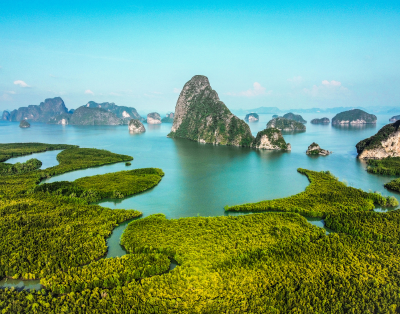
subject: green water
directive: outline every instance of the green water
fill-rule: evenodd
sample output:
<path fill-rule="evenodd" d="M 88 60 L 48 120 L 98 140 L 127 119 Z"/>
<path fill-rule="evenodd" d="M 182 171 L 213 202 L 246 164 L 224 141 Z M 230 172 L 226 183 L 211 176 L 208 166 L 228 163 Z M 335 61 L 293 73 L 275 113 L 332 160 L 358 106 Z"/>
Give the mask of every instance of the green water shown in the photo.
<path fill-rule="evenodd" d="M 394 195 L 400 199 L 399 194 L 387 191 L 382 185 L 394 177 L 368 174 L 365 170 L 365 163 L 356 159 L 356 143 L 376 133 L 381 127 L 389 122 L 390 115 L 378 115 L 378 124 L 359 127 L 334 127 L 330 125 L 314 125 L 307 123 L 307 131 L 302 133 L 284 134 L 284 139 L 292 145 L 292 152 L 262 151 L 244 148 L 216 146 L 179 139 L 170 139 L 165 136 L 170 132 L 171 124 L 145 125 L 147 132 L 143 134 L 130 134 L 127 126 L 70 126 L 37 124 L 33 123 L 30 129 L 20 129 L 18 123 L 0 122 L 1 142 L 36 142 L 68 144 L 105 149 L 117 153 L 131 155 L 134 159 L 131 166 L 127 167 L 122 163 L 72 172 L 51 178 L 47 182 L 66 180 L 72 181 L 80 177 L 144 167 L 155 167 L 163 169 L 165 176 L 157 187 L 140 194 L 123 200 L 105 200 L 99 204 L 111 208 L 135 209 L 143 212 L 143 217 L 156 213 L 163 213 L 169 218 L 225 215 L 224 206 L 284 197 L 303 191 L 308 184 L 307 178 L 297 173 L 296 169 L 300 167 L 316 171 L 329 170 L 341 180 L 345 180 L 348 185 L 365 190 L 379 191 L 386 195 Z M 120 256 L 126 253 L 119 244 L 120 236 L 128 223 L 124 223 L 115 229 L 108 240 L 109 250 L 107 257 Z M 322 148 L 330 150 L 334 154 L 324 157 L 309 157 L 304 153 L 312 142 L 317 142 Z M 43 162 L 42 168 L 58 164 L 52 151 L 34 155 Z M 264 127 L 273 115 L 260 115 L 260 121 L 249 124 L 254 135 Z M 322 118 L 317 114 L 303 114 L 304 118 L 309 121 L 313 118 Z M 323 220 L 308 220 L 314 224 L 323 228 Z M 12 162 L 32 158 L 34 154 L 27 157 L 14 158 Z"/>

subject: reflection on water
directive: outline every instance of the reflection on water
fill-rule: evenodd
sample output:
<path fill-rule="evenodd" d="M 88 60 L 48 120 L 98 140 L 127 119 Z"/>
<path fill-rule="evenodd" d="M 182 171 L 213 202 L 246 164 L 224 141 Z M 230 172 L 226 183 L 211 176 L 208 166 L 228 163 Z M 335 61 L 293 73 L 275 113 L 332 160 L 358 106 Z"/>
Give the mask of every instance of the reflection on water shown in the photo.
<path fill-rule="evenodd" d="M 14 287 L 18 290 L 33 290 L 31 289 L 39 290 L 43 288 L 44 287 L 40 284 L 40 280 L 30 280 L 10 279 L 6 278 L 2 280 L 0 280 L 0 288 L 10 288 Z"/>
<path fill-rule="evenodd" d="M 357 131 L 363 129 L 376 129 L 376 124 L 369 123 L 367 124 L 338 124 L 332 125 L 333 128 L 338 130 L 342 130 Z"/>
<path fill-rule="evenodd" d="M 16 157 L 11 158 L 6 161 L 6 163 L 14 164 L 18 162 L 23 163 L 30 159 L 35 158 L 41 161 L 42 165 L 40 169 L 44 169 L 55 166 L 59 164 L 56 157 L 62 151 L 60 150 L 56 150 L 54 151 L 49 151 L 40 153 L 36 153 L 24 156 Z"/>

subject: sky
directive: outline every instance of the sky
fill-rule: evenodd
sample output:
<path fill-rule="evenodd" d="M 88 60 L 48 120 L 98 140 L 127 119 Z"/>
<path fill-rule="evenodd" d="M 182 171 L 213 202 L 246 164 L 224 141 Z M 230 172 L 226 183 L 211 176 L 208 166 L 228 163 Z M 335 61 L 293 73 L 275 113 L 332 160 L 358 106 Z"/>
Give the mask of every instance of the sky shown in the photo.
<path fill-rule="evenodd" d="M 60 96 L 69 109 L 81 106 L 92 100 L 98 102 L 114 102 L 118 105 L 131 106 L 144 113 L 155 111 L 162 113 L 174 110 L 179 93 L 185 83 L 195 75 L 206 75 L 222 101 L 232 110 L 257 108 L 261 106 L 276 107 L 281 109 L 347 106 L 400 106 L 400 1 L 207 1 L 30 1 L 0 0 L 0 111 L 39 103 L 45 99 Z"/>

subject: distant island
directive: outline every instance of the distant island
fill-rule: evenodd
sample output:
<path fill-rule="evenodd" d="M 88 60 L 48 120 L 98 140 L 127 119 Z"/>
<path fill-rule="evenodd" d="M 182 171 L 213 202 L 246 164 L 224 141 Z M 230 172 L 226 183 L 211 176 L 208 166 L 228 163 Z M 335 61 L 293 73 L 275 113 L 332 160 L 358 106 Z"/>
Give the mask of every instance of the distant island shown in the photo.
<path fill-rule="evenodd" d="M 267 123 L 267 128 L 274 128 L 278 129 L 282 131 L 290 132 L 297 131 L 306 131 L 306 126 L 302 123 L 298 122 L 294 120 L 288 119 L 282 117 L 278 117 L 271 120 Z"/>
<path fill-rule="evenodd" d="M 355 109 L 343 112 L 342 112 L 338 114 L 333 118 L 332 119 L 332 125 L 339 125 L 348 124 L 352 125 L 363 124 L 375 124 L 377 120 L 376 116 L 372 114 L 368 114 L 368 113 L 362 110 L 358 109 Z"/>
<path fill-rule="evenodd" d="M 162 123 L 160 114 L 156 112 L 152 112 L 147 115 L 147 124 L 160 124 Z"/>
<path fill-rule="evenodd" d="M 321 148 L 320 147 L 317 143 L 313 142 L 308 148 L 306 152 L 307 156 L 308 155 L 318 156 L 316 155 L 326 156 L 332 153 L 332 152 L 329 151 Z"/>
<path fill-rule="evenodd" d="M 68 110 L 63 101 L 60 97 L 56 97 L 47 99 L 39 105 L 30 105 L 27 107 L 21 107 L 10 112 L 4 111 L 2 115 L 2 120 L 18 122 L 22 120 L 52 124 L 56 124 L 93 125 L 117 125 L 128 124 L 131 119 L 144 120 L 137 112 L 134 107 L 118 106 L 113 103 L 103 102 L 105 103 L 97 103 L 93 101 L 89 101 L 86 105 L 82 106 L 75 110 L 74 109 Z"/>
<path fill-rule="evenodd" d="M 394 123 L 386 125 L 379 130 L 377 134 L 359 142 L 356 146 L 358 158 L 363 159 L 380 159 L 388 157 L 400 157 L 400 132 L 399 128 L 400 124 L 400 120 Z"/>
<path fill-rule="evenodd" d="M 395 122 L 399 120 L 400 120 L 400 115 L 395 115 L 397 116 L 394 116 L 388 120 L 391 122 Z"/>
<path fill-rule="evenodd" d="M 161 119 L 161 122 L 164 123 L 173 123 L 174 119 L 174 113 L 170 112 L 172 113 L 165 114 L 167 115 Z"/>
<path fill-rule="evenodd" d="M 183 138 L 188 139 L 202 143 L 209 143 L 221 145 L 229 145 L 250 147 L 254 139 L 247 123 L 232 114 L 225 104 L 220 100 L 216 91 L 211 88 L 208 78 L 206 76 L 196 75 L 184 85 L 177 102 L 175 110 L 174 122 L 168 137 L 175 138 Z"/>
<path fill-rule="evenodd" d="M 128 128 L 130 132 L 135 133 L 142 133 L 146 131 L 146 130 L 142 122 L 138 120 L 134 119 L 131 119 L 128 125 Z"/>
<path fill-rule="evenodd" d="M 311 120 L 311 123 L 314 124 L 329 124 L 330 122 L 329 118 L 325 117 L 323 118 L 319 118 L 321 119 L 316 118 Z"/>
<path fill-rule="evenodd" d="M 298 115 L 290 112 L 290 113 L 285 114 L 284 113 L 283 118 L 296 121 L 304 124 L 308 122 L 307 121 L 303 119 L 301 115 Z"/>
<path fill-rule="evenodd" d="M 21 120 L 19 126 L 21 128 L 29 128 L 30 126 L 29 122 L 28 122 L 25 120 Z"/>
<path fill-rule="evenodd" d="M 279 129 L 273 128 L 267 128 L 262 131 L 258 132 L 258 133 L 255 139 L 254 139 L 252 147 L 256 148 L 256 149 L 279 150 L 283 150 L 290 151 L 291 147 L 290 143 L 286 143 Z"/>
<path fill-rule="evenodd" d="M 245 116 L 245 121 L 248 122 L 255 122 L 259 121 L 259 115 L 256 113 L 250 113 Z"/>

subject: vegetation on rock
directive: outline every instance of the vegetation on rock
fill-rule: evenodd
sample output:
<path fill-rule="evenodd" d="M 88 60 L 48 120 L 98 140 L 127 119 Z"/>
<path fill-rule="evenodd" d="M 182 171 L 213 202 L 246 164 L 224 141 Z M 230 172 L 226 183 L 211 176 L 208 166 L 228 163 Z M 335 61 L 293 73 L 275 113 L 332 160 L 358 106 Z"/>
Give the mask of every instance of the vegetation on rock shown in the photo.
<path fill-rule="evenodd" d="M 341 124 L 355 124 L 376 123 L 377 119 L 376 115 L 371 114 L 359 109 L 352 109 L 354 110 L 350 110 L 339 113 L 332 118 L 332 125 Z"/>
<path fill-rule="evenodd" d="M 248 122 L 252 122 L 259 121 L 259 115 L 256 113 L 250 113 L 246 115 L 244 120 Z"/>
<path fill-rule="evenodd" d="M 387 175 L 400 175 L 400 157 L 388 157 L 379 160 L 377 159 L 371 159 L 367 160 L 367 171 L 371 173 Z"/>
<path fill-rule="evenodd" d="M 286 113 L 288 114 L 283 115 L 283 118 L 296 121 L 305 124 L 303 123 L 307 123 L 307 121 L 303 119 L 301 115 L 299 115 L 291 113 Z"/>
<path fill-rule="evenodd" d="M 29 128 L 30 126 L 29 122 L 25 120 L 21 120 L 19 126 L 21 128 Z"/>
<path fill-rule="evenodd" d="M 69 123 L 73 125 L 119 125 L 123 124 L 123 120 L 117 117 L 113 112 L 100 108 L 93 108 L 85 106 L 80 106 L 82 107 L 77 108 L 74 112 L 70 118 Z"/>
<path fill-rule="evenodd" d="M 290 144 L 285 141 L 279 129 L 273 128 L 267 128 L 262 131 L 258 132 L 256 137 L 253 142 L 252 147 L 262 149 L 266 149 L 287 150 L 291 150 L 291 148 Z"/>
<path fill-rule="evenodd" d="M 382 144 L 385 143 L 399 131 L 400 121 L 397 121 L 394 123 L 386 125 L 379 130 L 376 134 L 368 138 L 363 140 L 356 144 L 357 153 L 360 155 L 365 151 L 381 150 L 384 152 L 391 149 L 393 143 L 387 143 L 389 147 L 386 150 Z"/>
<path fill-rule="evenodd" d="M 327 151 L 329 150 L 321 149 L 320 147 L 317 143 L 313 142 L 308 148 L 306 152 L 307 155 L 320 155 L 325 156 L 331 154 L 332 152 Z"/>
<path fill-rule="evenodd" d="M 321 119 L 316 118 L 311 120 L 311 123 L 314 124 L 329 124 L 330 122 L 329 118 L 323 117 L 325 118 L 319 118 Z"/>
<path fill-rule="evenodd" d="M 306 126 L 302 123 L 292 120 L 281 117 L 280 117 L 270 120 L 267 124 L 267 128 L 276 128 L 282 131 L 304 131 L 306 130 Z"/>
<path fill-rule="evenodd" d="M 206 76 L 196 75 L 190 81 L 186 83 L 177 102 L 174 121 L 171 131 L 168 136 L 172 138 L 183 138 L 206 143 L 210 143 L 222 145 L 229 145 L 250 147 L 254 138 L 251 133 L 249 126 L 242 120 L 233 115 L 229 110 L 224 103 L 220 101 L 217 93 L 211 87 Z"/>

